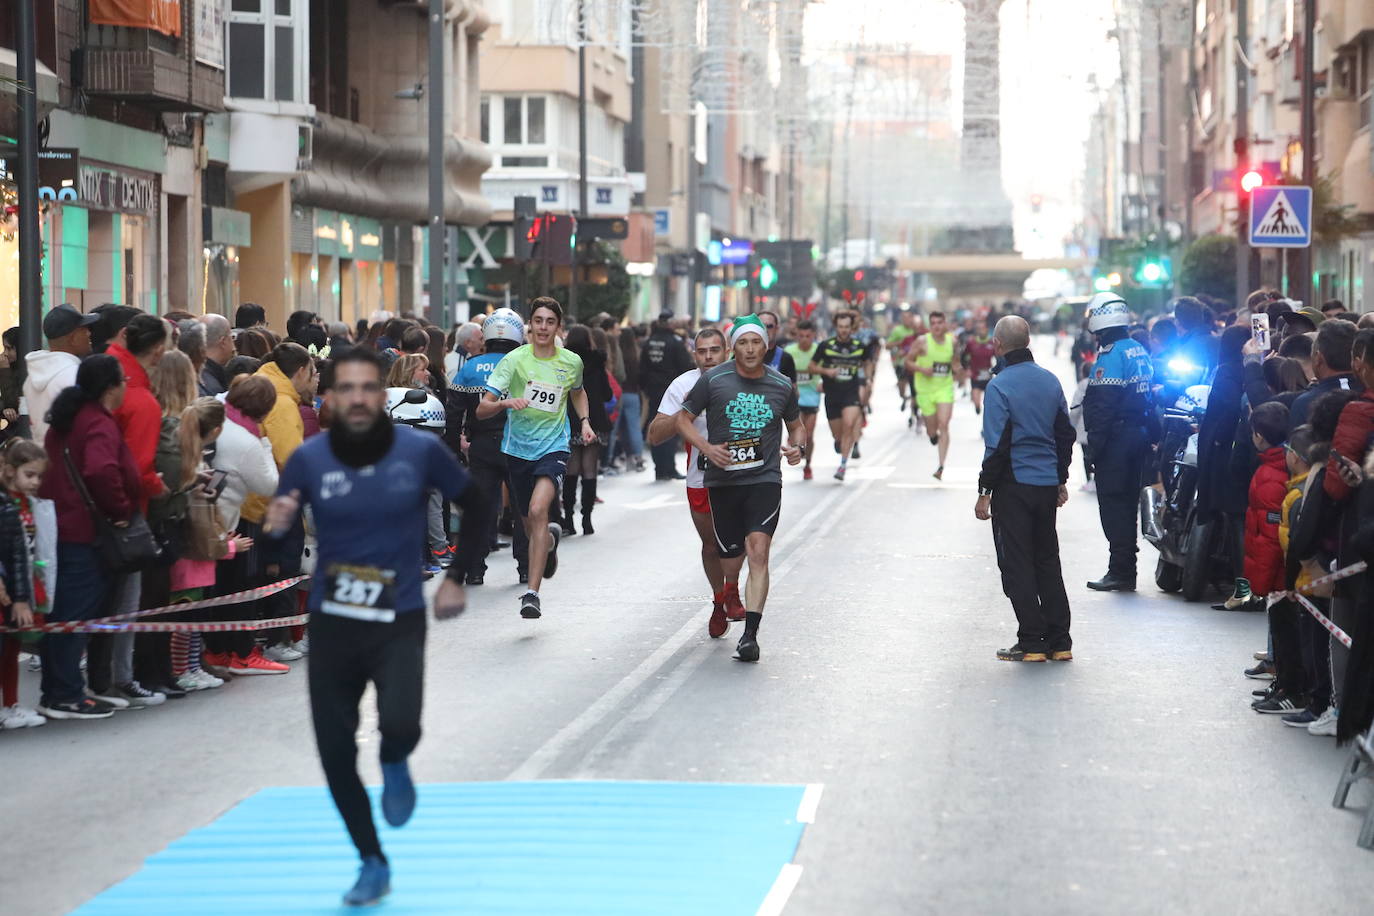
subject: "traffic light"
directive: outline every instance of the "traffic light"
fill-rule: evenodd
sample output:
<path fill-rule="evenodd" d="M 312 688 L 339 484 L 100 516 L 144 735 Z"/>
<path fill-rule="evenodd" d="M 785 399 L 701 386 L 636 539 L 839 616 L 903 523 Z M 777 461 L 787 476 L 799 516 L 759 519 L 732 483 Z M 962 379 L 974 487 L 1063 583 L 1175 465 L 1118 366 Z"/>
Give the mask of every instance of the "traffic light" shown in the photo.
<path fill-rule="evenodd" d="M 1244 171 L 1240 178 L 1240 186 L 1243 192 L 1247 195 L 1251 194 L 1255 189 L 1264 185 L 1265 181 L 1264 175 L 1259 170 L 1251 168 Z"/>
<path fill-rule="evenodd" d="M 1149 288 L 1161 288 L 1170 285 L 1172 278 L 1171 259 L 1165 256 L 1151 254 L 1143 256 L 1136 262 L 1133 272 L 1133 280 L 1136 287 Z"/>
<path fill-rule="evenodd" d="M 816 282 L 811 240 L 789 240 L 754 243 L 752 276 L 755 282 L 755 288 L 764 290 L 769 295 L 803 299 L 811 297 Z M 763 267 L 766 262 L 776 276 L 772 284 L 764 285 L 763 281 L 768 271 Z"/>
<path fill-rule="evenodd" d="M 529 261 L 533 254 L 533 232 L 536 215 L 536 199 L 531 196 L 515 196 L 513 207 L 513 228 L 514 244 L 513 248 L 514 258 L 518 261 Z"/>
<path fill-rule="evenodd" d="M 766 293 L 771 291 L 776 287 L 780 277 L 779 273 L 769 258 L 761 258 L 753 273 L 753 278 L 758 289 Z"/>
<path fill-rule="evenodd" d="M 534 218 L 527 236 L 531 249 L 530 259 L 556 266 L 567 266 L 573 263 L 573 250 L 576 244 L 576 219 L 570 216 L 553 214 L 543 214 Z"/>

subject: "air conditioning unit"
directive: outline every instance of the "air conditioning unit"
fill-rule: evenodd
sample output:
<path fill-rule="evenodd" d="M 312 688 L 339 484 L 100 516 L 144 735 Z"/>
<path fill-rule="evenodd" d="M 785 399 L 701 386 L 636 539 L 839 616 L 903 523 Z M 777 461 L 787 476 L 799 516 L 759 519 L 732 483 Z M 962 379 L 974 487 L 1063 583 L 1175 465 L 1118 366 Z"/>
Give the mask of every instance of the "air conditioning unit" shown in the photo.
<path fill-rule="evenodd" d="M 296 171 L 301 172 L 310 171 L 313 166 L 313 125 L 307 122 L 298 123 L 298 138 Z"/>

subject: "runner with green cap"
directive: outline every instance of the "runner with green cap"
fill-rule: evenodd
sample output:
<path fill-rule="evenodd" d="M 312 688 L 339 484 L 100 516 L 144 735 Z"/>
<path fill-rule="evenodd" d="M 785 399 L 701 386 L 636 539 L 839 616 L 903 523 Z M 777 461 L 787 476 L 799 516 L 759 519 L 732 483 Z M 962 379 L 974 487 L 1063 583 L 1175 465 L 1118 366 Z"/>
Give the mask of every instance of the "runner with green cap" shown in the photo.
<path fill-rule="evenodd" d="M 785 454 L 790 465 L 800 464 L 805 452 L 805 431 L 800 419 L 797 389 L 783 374 L 764 364 L 768 343 L 767 331 L 756 315 L 739 318 L 729 332 L 734 359 L 704 372 L 685 400 L 677 418 L 677 431 L 699 456 L 710 503 L 713 527 L 727 581 L 737 580 L 747 555 L 749 572 L 745 588 L 745 630 L 737 646 L 737 659 L 754 663 L 761 656 L 757 636 L 769 588 L 768 566 L 771 541 L 780 516 L 782 483 L 781 458 Z M 695 417 L 705 415 L 707 431 L 705 436 L 694 426 Z M 784 447 L 782 431 L 785 424 L 789 436 Z"/>

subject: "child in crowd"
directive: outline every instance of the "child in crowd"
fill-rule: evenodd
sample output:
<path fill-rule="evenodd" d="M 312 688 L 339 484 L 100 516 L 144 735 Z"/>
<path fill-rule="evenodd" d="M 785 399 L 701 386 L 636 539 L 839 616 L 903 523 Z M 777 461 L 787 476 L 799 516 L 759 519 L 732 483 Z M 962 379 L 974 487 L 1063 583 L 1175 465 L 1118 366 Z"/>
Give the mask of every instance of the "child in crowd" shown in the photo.
<path fill-rule="evenodd" d="M 1284 715 L 1285 724 L 1300 704 L 1313 695 L 1313 679 L 1305 660 L 1299 628 L 1306 613 L 1296 601 L 1285 598 L 1269 606 L 1270 660 L 1246 674 L 1263 670 L 1274 677 L 1270 690 L 1261 692 L 1252 706 L 1258 712 Z M 1285 454 L 1289 477 L 1281 511 L 1279 541 L 1285 557 L 1284 588 L 1288 591 L 1307 586 L 1313 579 L 1314 563 L 1301 561 L 1294 534 L 1311 480 L 1311 462 L 1314 444 L 1310 426 L 1301 426 L 1291 432 Z"/>
<path fill-rule="evenodd" d="M 192 492 L 187 524 L 189 528 L 186 553 L 172 566 L 170 573 L 171 600 L 173 604 L 202 600 L 214 586 L 217 560 L 230 559 L 253 546 L 252 539 L 237 534 L 229 535 L 213 505 L 220 492 L 211 485 Z M 225 420 L 225 405 L 213 397 L 201 397 L 182 412 L 178 431 L 181 454 L 182 480 L 179 487 L 190 488 L 198 479 L 209 480 L 211 471 L 204 459 L 205 450 L 220 436 Z M 202 663 L 203 641 L 199 633 L 175 632 L 171 637 L 172 673 L 178 687 L 187 691 L 218 688 L 225 682 L 204 670 Z M 182 621 L 196 618 L 178 617 Z"/>
<path fill-rule="evenodd" d="M 5 489 L 0 495 L 0 542 L 3 546 L 4 584 L 10 602 L 8 618 L 13 626 L 30 626 L 40 622 L 55 592 L 57 530 L 55 510 L 51 502 L 36 497 L 47 465 L 47 457 L 42 447 L 27 439 L 17 437 L 6 440 L 0 448 L 0 485 Z M 13 729 L 43 725 L 47 720 L 33 709 L 19 705 L 18 684 L 18 655 L 22 643 L 30 640 L 17 634 L 6 634 L 0 638 L 0 728 Z"/>
<path fill-rule="evenodd" d="M 1282 507 L 1288 488 L 1288 466 L 1284 445 L 1287 435 L 1289 412 L 1285 405 L 1272 401 L 1260 405 L 1251 412 L 1250 423 L 1253 441 L 1259 456 L 1259 466 L 1251 480 L 1245 521 L 1244 544 L 1244 574 L 1249 586 L 1247 591 L 1258 600 L 1284 588 L 1284 561 L 1279 535 Z M 1242 591 L 1242 584 L 1238 583 L 1237 592 Z"/>

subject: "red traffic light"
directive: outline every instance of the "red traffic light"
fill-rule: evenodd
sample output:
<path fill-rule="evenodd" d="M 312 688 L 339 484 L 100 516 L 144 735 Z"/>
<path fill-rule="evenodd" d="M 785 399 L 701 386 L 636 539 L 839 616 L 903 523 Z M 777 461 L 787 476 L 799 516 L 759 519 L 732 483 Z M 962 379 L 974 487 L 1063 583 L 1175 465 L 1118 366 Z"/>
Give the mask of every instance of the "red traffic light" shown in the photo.
<path fill-rule="evenodd" d="M 1240 186 L 1243 191 L 1248 194 L 1252 192 L 1257 188 L 1263 186 L 1265 180 L 1263 175 L 1259 170 L 1251 169 L 1244 172 L 1240 180 Z"/>

